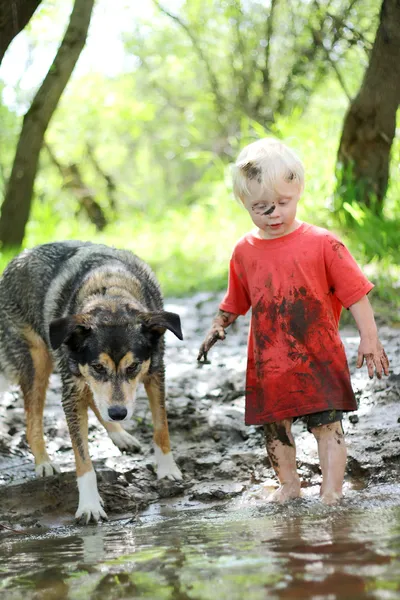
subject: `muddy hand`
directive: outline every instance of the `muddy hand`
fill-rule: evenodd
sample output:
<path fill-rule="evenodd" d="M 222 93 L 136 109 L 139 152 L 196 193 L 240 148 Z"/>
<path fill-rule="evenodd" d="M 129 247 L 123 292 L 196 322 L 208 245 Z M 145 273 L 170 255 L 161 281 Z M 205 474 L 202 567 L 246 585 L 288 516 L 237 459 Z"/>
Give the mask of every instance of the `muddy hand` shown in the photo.
<path fill-rule="evenodd" d="M 375 371 L 378 379 L 382 379 L 382 374 L 389 375 L 389 360 L 384 349 L 379 342 L 375 348 L 365 348 L 363 342 L 361 342 L 358 352 L 357 363 L 357 368 L 361 368 L 365 360 L 367 366 L 369 378 L 372 379 Z"/>
<path fill-rule="evenodd" d="M 219 340 L 224 340 L 226 336 L 225 331 L 221 326 L 217 329 L 212 329 L 207 336 L 205 340 L 201 346 L 198 354 L 197 361 L 205 364 L 209 364 L 211 362 L 207 358 L 208 352 L 215 343 Z"/>

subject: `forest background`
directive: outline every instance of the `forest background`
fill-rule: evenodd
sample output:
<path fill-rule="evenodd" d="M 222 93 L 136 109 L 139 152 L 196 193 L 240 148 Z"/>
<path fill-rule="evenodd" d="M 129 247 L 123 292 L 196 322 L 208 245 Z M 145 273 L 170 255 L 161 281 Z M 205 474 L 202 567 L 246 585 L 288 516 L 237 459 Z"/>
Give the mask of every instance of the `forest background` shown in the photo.
<path fill-rule="evenodd" d="M 392 72 L 400 62 L 400 34 L 391 37 L 391 25 L 400 33 L 400 8 L 392 0 L 290 0 L 173 0 L 132 2 L 99 0 L 88 10 L 91 0 L 60 1 L 11 0 L 16 12 L 29 2 L 38 6 L 24 29 L 9 43 L 0 67 L 0 195 L 4 199 L 0 222 L 1 270 L 20 248 L 56 240 L 73 239 L 89 240 L 131 249 L 154 267 L 166 296 L 224 289 L 226 283 L 228 262 L 235 241 L 251 227 L 248 215 L 232 198 L 230 168 L 240 148 L 261 136 L 276 135 L 296 150 L 306 166 L 306 189 L 299 208 L 300 218 L 337 232 L 376 284 L 375 305 L 393 322 L 399 322 L 400 240 L 400 144 L 394 123 L 400 99 L 400 73 Z M 37 128 L 43 98 L 50 100 L 61 70 L 60 43 L 72 19 L 73 11 L 87 10 L 88 35 L 82 33 L 71 78 L 66 76 L 45 127 Z M 20 185 L 36 147 L 38 156 L 30 191 Z M 394 121 L 393 132 L 385 131 L 385 121 L 375 116 L 382 111 Z M 357 117 L 368 112 L 369 132 L 354 137 L 364 126 Z M 0 32 L 7 16 L 4 2 L 0 2 Z M 36 117 L 36 128 L 23 132 Z M 390 171 L 385 180 L 385 160 Z M 20 230 L 19 239 L 10 234 Z"/>

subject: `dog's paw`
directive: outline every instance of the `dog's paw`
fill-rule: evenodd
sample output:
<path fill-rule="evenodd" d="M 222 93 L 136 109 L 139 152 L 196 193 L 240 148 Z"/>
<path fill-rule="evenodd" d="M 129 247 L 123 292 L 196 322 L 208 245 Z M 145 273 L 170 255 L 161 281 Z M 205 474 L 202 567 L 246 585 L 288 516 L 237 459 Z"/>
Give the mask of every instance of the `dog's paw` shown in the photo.
<path fill-rule="evenodd" d="M 133 436 L 126 431 L 122 429 L 121 431 L 113 432 L 109 432 L 108 434 L 110 438 L 117 447 L 121 450 L 130 450 L 136 452 L 141 452 L 141 445 L 139 441 Z"/>
<path fill-rule="evenodd" d="M 46 477 L 51 476 L 57 474 L 61 472 L 59 466 L 51 462 L 45 462 L 35 466 L 35 470 L 37 477 Z"/>
<path fill-rule="evenodd" d="M 184 478 L 183 477 L 182 473 L 178 467 L 175 462 L 174 465 L 167 470 L 165 469 L 160 469 L 160 467 L 157 471 L 157 477 L 159 480 L 165 478 L 175 481 L 180 481 Z"/>
<path fill-rule="evenodd" d="M 159 480 L 165 478 L 172 480 L 179 481 L 183 479 L 182 473 L 179 468 L 176 464 L 173 457 L 172 452 L 163 455 L 160 451 L 156 453 L 157 463 L 157 477 Z"/>
<path fill-rule="evenodd" d="M 102 506 L 102 501 L 99 495 L 99 501 L 91 504 L 86 503 L 81 505 L 80 501 L 79 506 L 75 516 L 76 521 L 81 522 L 79 523 L 87 524 L 91 521 L 98 522 L 102 519 L 104 520 L 108 520 L 107 515 Z"/>
<path fill-rule="evenodd" d="M 87 525 L 90 521 L 98 522 L 102 519 L 107 520 L 108 518 L 106 513 L 103 508 L 103 501 L 98 491 L 95 470 L 91 470 L 84 475 L 77 478 L 79 493 L 79 504 L 75 516 L 76 520 Z"/>

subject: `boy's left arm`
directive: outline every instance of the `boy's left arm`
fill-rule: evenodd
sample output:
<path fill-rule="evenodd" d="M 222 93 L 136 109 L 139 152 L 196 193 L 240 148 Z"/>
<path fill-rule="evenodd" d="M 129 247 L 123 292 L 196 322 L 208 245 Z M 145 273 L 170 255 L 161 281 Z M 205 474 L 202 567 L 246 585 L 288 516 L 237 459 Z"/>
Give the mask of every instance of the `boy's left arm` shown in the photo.
<path fill-rule="evenodd" d="M 349 309 L 355 319 L 360 335 L 360 341 L 357 360 L 357 368 L 361 368 L 365 359 L 368 370 L 368 375 L 372 380 L 375 370 L 378 378 L 382 378 L 382 373 L 389 375 L 389 361 L 384 349 L 379 339 L 373 311 L 367 296 L 363 296 L 363 298 L 349 307 Z"/>

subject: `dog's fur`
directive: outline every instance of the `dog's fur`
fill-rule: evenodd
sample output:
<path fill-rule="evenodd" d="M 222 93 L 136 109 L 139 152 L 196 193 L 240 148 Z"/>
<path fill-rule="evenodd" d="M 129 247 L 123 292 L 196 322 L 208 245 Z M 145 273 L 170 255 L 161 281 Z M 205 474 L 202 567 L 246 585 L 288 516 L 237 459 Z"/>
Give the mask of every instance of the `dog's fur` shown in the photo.
<path fill-rule="evenodd" d="M 35 459 L 36 471 L 39 476 L 48 476 L 60 470 L 51 462 L 46 451 L 43 433 L 43 410 L 49 377 L 55 363 L 62 379 L 62 401 L 74 449 L 80 503 L 75 517 L 86 521 L 106 518 L 88 450 L 87 407 L 91 407 L 115 444 L 121 449 L 140 446 L 137 440 L 123 429 L 119 421 L 132 418 L 137 384 L 142 381 L 148 395 L 154 426 L 154 446 L 159 478 L 166 477 L 178 479 L 182 477 L 171 453 L 165 404 L 164 363 L 164 332 L 168 329 L 182 340 L 180 319 L 177 314 L 164 311 L 160 288 L 154 275 L 147 265 L 131 252 L 83 242 L 62 242 L 46 244 L 23 252 L 9 263 L 0 281 L 0 372 L 10 381 L 20 385 L 23 394 L 27 424 L 27 439 Z"/>

